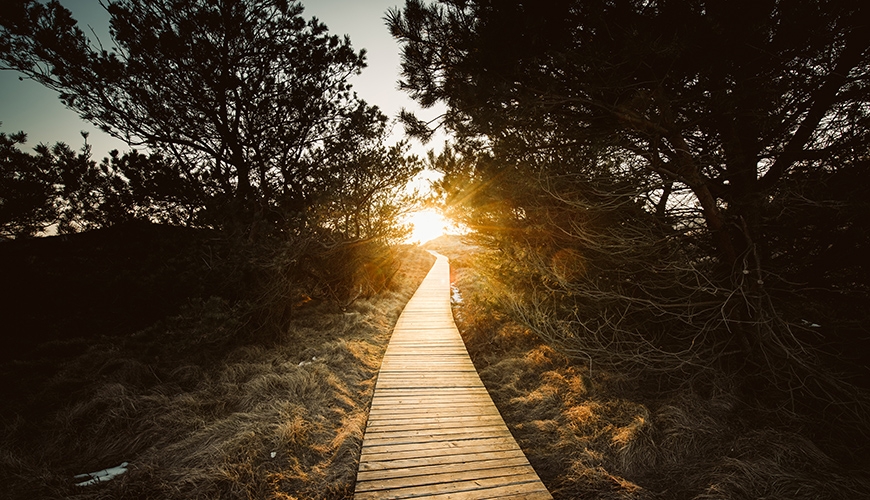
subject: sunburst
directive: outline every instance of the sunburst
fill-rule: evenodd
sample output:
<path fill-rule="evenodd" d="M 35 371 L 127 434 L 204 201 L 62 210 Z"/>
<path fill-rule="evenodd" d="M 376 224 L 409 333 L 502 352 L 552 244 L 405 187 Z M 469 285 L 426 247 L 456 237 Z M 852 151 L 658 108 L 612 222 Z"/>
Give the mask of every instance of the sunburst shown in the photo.
<path fill-rule="evenodd" d="M 449 233 L 453 223 L 437 212 L 428 209 L 410 213 L 406 218 L 405 221 L 413 226 L 411 234 L 406 241 L 409 243 L 424 243 L 438 237 Z"/>

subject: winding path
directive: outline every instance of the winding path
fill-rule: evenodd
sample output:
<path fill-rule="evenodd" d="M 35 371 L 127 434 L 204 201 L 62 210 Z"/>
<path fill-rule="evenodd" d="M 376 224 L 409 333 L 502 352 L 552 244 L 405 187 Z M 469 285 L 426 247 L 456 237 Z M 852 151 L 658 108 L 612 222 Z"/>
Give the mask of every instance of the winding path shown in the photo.
<path fill-rule="evenodd" d="M 355 492 L 355 499 L 396 499 L 400 498 L 455 499 L 512 498 L 533 499 L 552 499 L 510 433 L 477 374 L 454 322 L 450 306 L 449 263 L 446 257 L 436 254 L 437 260 L 397 321 L 378 376 L 363 443 Z"/>

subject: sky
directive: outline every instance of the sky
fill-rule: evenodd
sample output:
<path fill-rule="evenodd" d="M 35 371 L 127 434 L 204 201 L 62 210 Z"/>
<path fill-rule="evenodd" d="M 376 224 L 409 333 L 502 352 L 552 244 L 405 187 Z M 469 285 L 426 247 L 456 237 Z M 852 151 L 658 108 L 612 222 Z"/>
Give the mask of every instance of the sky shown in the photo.
<path fill-rule="evenodd" d="M 403 6 L 404 0 L 305 0 L 303 16 L 308 19 L 314 16 L 327 25 L 332 34 L 349 35 L 355 49 L 367 49 L 367 69 L 350 81 L 358 95 L 369 103 L 377 105 L 389 118 L 395 118 L 403 107 L 418 112 L 418 117 L 428 120 L 439 115 L 436 109 L 422 110 L 405 94 L 397 89 L 400 71 L 399 44 L 389 35 L 384 19 L 389 8 Z M 40 143 L 52 144 L 62 140 L 77 150 L 84 143 L 79 131 L 89 131 L 88 142 L 92 145 L 94 158 L 99 160 L 114 148 L 124 152 L 130 149 L 126 144 L 102 132 L 95 126 L 78 118 L 77 114 L 65 108 L 60 102 L 56 93 L 31 80 L 20 81 L 18 73 L 9 70 L 0 72 L 0 131 L 9 134 L 20 131 L 28 133 L 28 141 L 23 147 L 28 150 Z M 97 0 L 59 0 L 70 11 L 86 33 L 90 33 L 89 25 L 100 36 L 104 44 L 108 43 L 108 15 Z M 444 135 L 438 135 L 425 146 L 412 141 L 412 151 L 422 156 L 429 149 L 440 149 L 445 139 Z M 402 137 L 401 125 L 395 124 L 395 137 Z"/>

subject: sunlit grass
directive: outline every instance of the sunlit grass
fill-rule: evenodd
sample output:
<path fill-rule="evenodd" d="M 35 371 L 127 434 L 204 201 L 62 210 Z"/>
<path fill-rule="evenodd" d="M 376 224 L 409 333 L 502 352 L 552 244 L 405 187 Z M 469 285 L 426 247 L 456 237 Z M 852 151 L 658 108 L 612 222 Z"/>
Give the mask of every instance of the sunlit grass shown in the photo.
<path fill-rule="evenodd" d="M 431 265 L 433 257 L 418 249 L 408 249 L 390 289 L 339 309 L 325 303 L 298 313 L 280 333 L 265 341 L 215 342 L 222 334 L 217 326 L 229 324 L 241 311 L 219 299 L 194 303 L 180 314 L 129 336 L 103 337 L 79 353 L 51 358 L 57 369 L 43 374 L 37 370 L 46 359 L 0 361 L 0 378 L 8 384 L 21 383 L 28 387 L 28 396 L 6 401 L 0 419 L 0 476 L 4 477 L 4 498 L 285 498 L 349 498 L 352 494 L 365 423 L 378 368 L 394 320 Z M 124 461 L 130 462 L 129 472 L 110 482 L 87 488 L 74 487 L 73 475 L 116 465 Z"/>
<path fill-rule="evenodd" d="M 744 409 L 730 379 L 722 377 L 709 379 L 697 389 L 663 392 L 657 384 L 645 384 L 601 367 L 591 371 L 587 362 L 569 359 L 523 326 L 508 319 L 493 306 L 493 284 L 480 279 L 473 256 L 464 256 L 462 248 L 438 247 L 438 251 L 450 257 L 452 264 L 466 263 L 453 271 L 464 301 L 453 307 L 457 323 L 477 371 L 516 440 L 556 500 L 582 498 L 638 500 L 657 498 L 768 498 L 773 499 L 866 498 L 870 487 L 867 473 L 842 467 L 796 428 L 777 424 Z M 556 266 L 567 262 L 564 275 L 576 268 L 576 255 L 560 255 Z"/>

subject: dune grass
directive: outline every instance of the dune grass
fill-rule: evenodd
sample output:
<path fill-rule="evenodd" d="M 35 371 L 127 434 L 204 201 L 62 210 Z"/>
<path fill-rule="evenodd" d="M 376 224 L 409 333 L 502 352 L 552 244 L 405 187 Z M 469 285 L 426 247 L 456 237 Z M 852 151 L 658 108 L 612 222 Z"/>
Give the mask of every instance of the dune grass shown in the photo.
<path fill-rule="evenodd" d="M 468 249 L 444 244 L 435 249 L 453 258 L 456 285 L 461 293 L 461 302 L 454 304 L 454 314 L 477 370 L 510 429 L 541 478 L 556 499 L 596 498 L 601 499 L 835 499 L 870 498 L 870 459 L 864 451 L 864 461 L 835 460 L 810 439 L 807 429 L 786 425 L 742 403 L 729 379 L 722 377 L 674 390 L 659 388 L 648 381 L 627 379 L 618 373 L 591 369 L 586 361 L 568 359 L 493 307 L 492 290 L 476 276 Z"/>
<path fill-rule="evenodd" d="M 370 298 L 357 300 L 343 310 L 327 303 L 312 305 L 297 314 L 283 331 L 264 338 L 246 333 L 244 306 L 218 298 L 191 301 L 180 313 L 127 336 L 72 336 L 40 343 L 26 359 L 3 360 L 0 369 L 6 399 L 0 417 L 0 471 L 5 499 L 58 498 L 186 498 L 331 499 L 352 497 L 357 464 L 375 376 L 394 321 L 434 259 L 421 250 L 408 248 L 401 257 L 403 264 L 389 290 Z M 116 466 L 127 460 L 130 471 L 112 481 L 88 487 L 75 487 L 73 475 Z"/>

